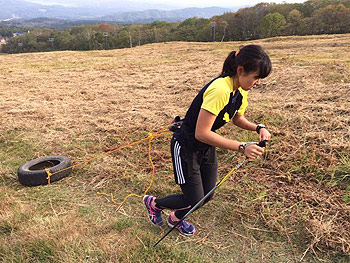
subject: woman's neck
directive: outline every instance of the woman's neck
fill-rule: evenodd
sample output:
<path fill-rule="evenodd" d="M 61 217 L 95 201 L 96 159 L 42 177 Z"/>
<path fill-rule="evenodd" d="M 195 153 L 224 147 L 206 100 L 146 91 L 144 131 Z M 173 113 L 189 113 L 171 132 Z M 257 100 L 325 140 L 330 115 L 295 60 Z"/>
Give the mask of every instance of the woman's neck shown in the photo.
<path fill-rule="evenodd" d="M 233 85 L 233 91 L 236 91 L 240 86 L 239 81 L 237 75 L 232 77 Z"/>

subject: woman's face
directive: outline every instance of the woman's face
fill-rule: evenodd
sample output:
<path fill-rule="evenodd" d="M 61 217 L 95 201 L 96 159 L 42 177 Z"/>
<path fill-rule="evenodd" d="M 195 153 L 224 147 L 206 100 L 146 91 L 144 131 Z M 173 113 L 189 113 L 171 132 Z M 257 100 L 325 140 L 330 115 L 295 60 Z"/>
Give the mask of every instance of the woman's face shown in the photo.
<path fill-rule="evenodd" d="M 237 71 L 237 73 L 240 86 L 242 89 L 247 91 L 253 88 L 255 85 L 260 84 L 259 72 L 258 71 L 250 73 L 247 73 L 245 72 L 243 67 L 239 66 L 242 69 L 238 68 Z"/>

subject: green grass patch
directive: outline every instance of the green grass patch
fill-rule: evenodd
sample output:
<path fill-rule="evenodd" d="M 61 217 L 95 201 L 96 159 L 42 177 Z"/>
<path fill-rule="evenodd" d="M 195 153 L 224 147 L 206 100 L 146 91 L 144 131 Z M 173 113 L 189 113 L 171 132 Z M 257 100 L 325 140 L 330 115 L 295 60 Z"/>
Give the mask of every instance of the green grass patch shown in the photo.
<path fill-rule="evenodd" d="M 133 219 L 121 217 L 122 218 L 118 218 L 115 223 L 114 222 L 113 229 L 114 229 L 119 232 L 123 231 L 124 229 L 132 227 L 134 224 L 134 223 Z"/>
<path fill-rule="evenodd" d="M 17 227 L 13 225 L 13 223 L 6 221 L 2 221 L 4 222 L 0 222 L 0 235 L 8 235 L 17 230 Z"/>
<path fill-rule="evenodd" d="M 58 257 L 55 251 L 57 251 L 57 245 L 51 240 L 34 240 L 36 241 L 25 242 L 21 244 L 16 245 L 9 250 L 2 245 L 0 252 L 0 259 L 5 260 L 2 262 L 19 262 L 17 263 L 25 262 L 29 262 L 52 263 L 59 263 Z"/>
<path fill-rule="evenodd" d="M 325 80 L 330 83 L 348 83 L 350 82 L 350 78 L 348 74 L 345 72 L 331 71 L 327 71 L 326 73 L 325 71 L 324 78 Z"/>
<path fill-rule="evenodd" d="M 89 217 L 87 218 L 94 217 L 97 215 L 97 214 L 94 208 L 90 206 L 82 206 L 84 207 L 79 207 L 78 212 L 79 215 L 83 217 Z"/>
<path fill-rule="evenodd" d="M 350 155 L 348 154 L 340 154 L 340 163 L 336 166 L 332 168 L 331 167 L 331 172 L 330 176 L 329 185 L 332 187 L 336 186 L 342 189 L 345 189 L 350 192 L 349 186 L 350 178 Z M 344 196 L 343 200 L 348 203 L 348 194 L 347 192 Z"/>
<path fill-rule="evenodd" d="M 288 164 L 287 173 L 294 174 L 311 175 L 315 178 L 320 177 L 324 174 L 324 170 L 320 166 L 319 164 L 322 160 L 322 156 L 314 151 L 310 151 L 309 149 L 302 149 L 295 157 L 294 161 L 293 162 Z"/>
<path fill-rule="evenodd" d="M 3 165 L 7 165 L 11 167 L 16 167 L 20 165 L 25 160 L 29 158 L 42 149 L 42 145 L 34 138 L 32 136 L 31 132 L 25 130 L 15 129 L 13 130 L 8 130 L 0 135 L 0 161 Z"/>
<path fill-rule="evenodd" d="M 38 240 L 38 241 L 30 243 L 25 244 L 25 250 L 26 258 L 34 261 L 51 263 L 52 262 L 57 262 L 57 257 L 55 251 L 57 249 L 55 243 L 51 241 L 43 240 Z"/>

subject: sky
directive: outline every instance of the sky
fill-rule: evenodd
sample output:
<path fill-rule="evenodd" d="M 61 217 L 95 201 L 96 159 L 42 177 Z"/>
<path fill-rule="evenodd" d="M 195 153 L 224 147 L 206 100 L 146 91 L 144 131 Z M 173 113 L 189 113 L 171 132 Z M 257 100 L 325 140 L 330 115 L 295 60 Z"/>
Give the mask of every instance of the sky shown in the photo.
<path fill-rule="evenodd" d="M 253 6 L 258 3 L 265 2 L 269 2 L 280 3 L 284 2 L 289 3 L 302 3 L 307 0 L 259 0 L 225 0 L 188 0 L 184 1 L 174 0 L 123 0 L 126 2 L 131 2 L 147 4 L 158 4 L 162 6 L 175 7 L 182 7 L 180 8 L 189 7 L 210 7 L 214 6 L 225 7 L 231 8 L 229 7 L 249 6 Z M 54 4 L 58 4 L 68 6 L 78 6 L 84 4 L 88 4 L 92 5 L 95 3 L 101 5 L 116 2 L 115 0 L 26 0 L 29 2 L 33 2 L 48 5 Z M 116 1 L 119 2 L 124 2 L 122 1 Z"/>
<path fill-rule="evenodd" d="M 269 2 L 282 3 L 282 1 L 257 0 L 225 0 L 220 0 L 216 1 L 212 0 L 188 0 L 184 1 L 172 0 L 150 0 L 146 1 L 142 1 L 144 2 L 155 3 L 159 3 L 171 5 L 176 5 L 180 4 L 181 1 L 181 5 L 188 7 L 209 7 L 213 6 L 226 7 L 233 7 L 245 5 L 250 5 L 252 6 L 258 3 L 263 2 Z M 305 0 L 288 0 L 283 2 L 292 3 L 301 3 L 307 1 Z M 136 3 L 137 0 L 135 0 Z"/>

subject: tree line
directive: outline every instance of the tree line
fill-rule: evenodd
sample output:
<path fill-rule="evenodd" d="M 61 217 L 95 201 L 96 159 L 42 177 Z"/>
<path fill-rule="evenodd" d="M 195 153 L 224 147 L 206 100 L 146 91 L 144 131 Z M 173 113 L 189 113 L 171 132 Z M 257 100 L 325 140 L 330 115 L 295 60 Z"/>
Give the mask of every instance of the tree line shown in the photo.
<path fill-rule="evenodd" d="M 303 3 L 286 4 L 261 3 L 249 8 L 244 8 L 209 19 L 193 17 L 181 22 L 172 23 L 157 21 L 150 24 L 132 25 L 101 24 L 81 26 L 77 26 L 61 31 L 49 29 L 35 29 L 24 35 L 11 38 L 7 44 L 2 46 L 2 52 L 9 53 L 46 51 L 55 50 L 90 50 L 124 48 L 151 43 L 173 41 L 196 41 L 200 42 L 217 41 L 236 41 L 249 40 L 278 36 L 350 33 L 350 0 L 310 0 Z M 11 30 L 0 28 L 0 33 L 5 30 L 8 35 Z"/>

